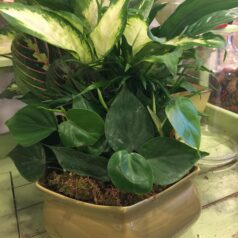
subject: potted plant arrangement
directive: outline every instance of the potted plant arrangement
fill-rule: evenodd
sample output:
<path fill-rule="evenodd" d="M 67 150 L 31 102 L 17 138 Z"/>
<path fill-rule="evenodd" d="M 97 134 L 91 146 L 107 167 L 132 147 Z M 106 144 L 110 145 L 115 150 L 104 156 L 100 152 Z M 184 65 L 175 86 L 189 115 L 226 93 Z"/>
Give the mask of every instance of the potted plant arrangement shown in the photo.
<path fill-rule="evenodd" d="M 97 237 L 136 238 L 140 237 L 157 238 L 169 238 L 192 222 L 200 213 L 200 202 L 190 180 L 191 176 L 197 172 L 196 162 L 208 153 L 199 151 L 201 134 L 200 127 L 200 114 L 196 109 L 189 97 L 172 96 L 183 88 L 192 95 L 201 93 L 188 82 L 187 69 L 206 70 L 202 65 L 196 53 L 195 46 L 216 47 L 224 47 L 224 39 L 211 31 L 221 23 L 228 22 L 236 17 L 235 13 L 228 10 L 238 6 L 238 0 L 210 0 L 209 4 L 204 0 L 185 0 L 170 17 L 161 26 L 150 29 L 149 25 L 165 4 L 156 4 L 150 0 L 116 0 L 106 3 L 99 0 L 70 1 L 54 0 L 30 0 L 23 3 L 0 4 L 0 12 L 15 32 L 15 38 L 12 45 L 12 55 L 16 83 L 21 90 L 20 99 L 27 105 L 20 110 L 6 123 L 18 146 L 9 154 L 21 174 L 30 181 L 38 181 L 37 185 L 45 194 L 44 216 L 46 229 L 53 238 L 76 238 Z M 196 59 L 194 64 L 186 63 L 188 59 Z"/>

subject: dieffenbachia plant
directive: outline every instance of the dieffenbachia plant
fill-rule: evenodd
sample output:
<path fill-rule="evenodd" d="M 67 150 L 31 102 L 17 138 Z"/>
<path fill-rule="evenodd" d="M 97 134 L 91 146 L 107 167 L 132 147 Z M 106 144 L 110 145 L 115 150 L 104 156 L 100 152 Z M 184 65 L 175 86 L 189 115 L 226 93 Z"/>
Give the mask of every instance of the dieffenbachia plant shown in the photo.
<path fill-rule="evenodd" d="M 152 185 L 169 185 L 181 179 L 206 152 L 199 151 L 201 137 L 200 124 L 200 115 L 188 97 L 173 97 L 173 93 L 182 88 L 194 93 L 198 93 L 188 81 L 190 75 L 186 73 L 186 69 L 205 70 L 196 53 L 196 46 L 213 47 L 224 47 L 225 40 L 212 32 L 217 25 L 231 21 L 237 17 L 237 13 L 229 10 L 238 6 L 238 0 L 210 0 L 208 5 L 207 0 L 186 0 L 177 9 L 161 26 L 150 29 L 149 25 L 156 15 L 166 5 L 155 3 L 151 0 L 112 0 L 107 4 L 99 0 L 76 0 L 72 1 L 54 0 L 29 0 L 23 3 L 0 4 L 0 12 L 17 33 L 12 45 L 12 53 L 17 83 L 23 85 L 25 90 L 21 99 L 28 104 L 6 123 L 18 144 L 10 155 L 22 175 L 29 180 L 33 181 L 44 175 L 46 168 L 56 167 L 84 176 L 89 176 L 104 181 L 111 181 L 116 187 L 125 191 L 137 193 L 147 193 L 152 189 Z M 195 59 L 194 63 L 189 63 L 188 59 Z"/>

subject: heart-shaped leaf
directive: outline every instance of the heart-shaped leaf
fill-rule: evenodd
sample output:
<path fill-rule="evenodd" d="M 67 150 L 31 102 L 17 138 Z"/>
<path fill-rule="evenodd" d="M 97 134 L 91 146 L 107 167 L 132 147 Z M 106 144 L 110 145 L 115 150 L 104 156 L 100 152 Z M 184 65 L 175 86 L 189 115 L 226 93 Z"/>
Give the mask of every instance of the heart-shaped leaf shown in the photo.
<path fill-rule="evenodd" d="M 15 114 L 11 119 L 7 121 L 7 125 L 11 133 L 17 142 L 19 144 L 23 146 L 31 146 L 39 142 L 44 139 L 57 130 L 57 124 L 55 116 L 52 112 L 32 106 L 26 106 Z"/>
<path fill-rule="evenodd" d="M 62 142 L 65 146 L 70 147 L 76 147 L 84 145 L 92 145 L 97 142 L 104 133 L 104 122 L 102 118 L 96 113 L 95 112 L 83 109 L 72 109 L 68 111 L 66 115 L 67 115 L 68 121 L 61 123 L 59 127 L 59 134 Z"/>
<path fill-rule="evenodd" d="M 141 102 L 139 101 L 137 97 L 132 94 L 125 86 L 118 95 L 112 104 L 107 114 L 105 124 L 105 134 L 108 141 L 110 145 L 115 151 L 122 150 L 126 150 L 130 152 L 134 151 L 138 148 L 148 140 L 154 137 L 154 126 L 152 121 L 148 112 Z"/>
<path fill-rule="evenodd" d="M 190 99 L 183 97 L 179 97 L 170 101 L 170 102 L 166 107 L 166 114 L 170 122 L 176 131 L 177 133 L 185 142 L 193 147 L 199 148 L 201 139 L 200 121 L 200 117 L 196 109 Z"/>
<path fill-rule="evenodd" d="M 111 179 L 114 185 L 118 188 L 128 192 L 131 192 L 140 194 L 150 192 L 153 184 L 153 180 L 152 171 L 148 162 L 141 155 L 134 153 L 129 153 L 124 150 L 117 152 L 113 154 L 109 161 L 108 166 L 108 172 Z"/>
<path fill-rule="evenodd" d="M 177 181 L 187 174 L 192 168 L 197 161 L 202 157 L 208 155 L 207 153 L 203 152 L 199 154 L 197 150 L 190 147 L 185 144 L 173 139 L 168 138 L 164 137 L 158 137 L 154 138 L 146 143 L 140 148 L 139 153 L 147 159 L 150 165 L 153 172 L 154 183 L 158 185 L 166 185 L 171 184 Z"/>
<path fill-rule="evenodd" d="M 31 147 L 25 147 L 17 146 L 9 155 L 22 176 L 26 179 L 31 182 L 35 181 L 44 175 L 45 169 L 45 163 L 46 159 L 44 149 L 41 145 L 38 144 Z"/>

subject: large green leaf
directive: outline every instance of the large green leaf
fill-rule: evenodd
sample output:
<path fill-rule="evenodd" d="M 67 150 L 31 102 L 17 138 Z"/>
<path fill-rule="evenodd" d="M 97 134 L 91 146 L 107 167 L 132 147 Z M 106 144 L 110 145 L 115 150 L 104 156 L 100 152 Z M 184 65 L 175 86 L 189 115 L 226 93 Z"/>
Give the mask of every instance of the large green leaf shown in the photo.
<path fill-rule="evenodd" d="M 147 20 L 151 10 L 153 6 L 155 1 L 153 0 L 131 0 L 130 2 L 130 6 L 134 8 L 136 11 L 136 13 L 142 16 L 143 16 L 144 20 Z"/>
<path fill-rule="evenodd" d="M 109 161 L 108 166 L 108 172 L 111 179 L 113 183 L 116 187 L 125 191 L 139 194 L 151 192 L 153 181 L 152 171 L 149 164 L 147 160 L 140 155 L 135 153 L 129 153 L 124 150 L 117 152 L 113 154 Z"/>
<path fill-rule="evenodd" d="M 57 15 L 52 13 L 52 11 L 48 11 L 40 8 L 36 6 L 29 6 L 21 4 L 0 4 L 0 11 L 2 15 L 10 24 L 18 29 L 23 32 L 29 34 L 49 43 L 66 50 L 73 52 L 75 56 L 79 58 L 83 63 L 89 63 L 92 59 L 90 49 L 87 42 L 81 34 L 65 20 Z"/>
<path fill-rule="evenodd" d="M 169 39 L 179 35 L 183 32 L 186 27 L 193 24 L 199 20 L 203 17 L 207 15 L 218 11 L 225 10 L 233 8 L 238 7 L 238 0 L 209 0 L 209 2 L 206 0 L 187 0 L 178 6 L 178 7 L 175 11 L 165 22 L 161 27 L 160 34 L 160 35 L 168 38 Z"/>
<path fill-rule="evenodd" d="M 0 55 L 7 54 L 11 53 L 11 48 L 12 42 L 14 38 L 14 32 L 13 34 L 12 30 L 8 29 L 4 28 L 6 29 L 0 29 Z"/>
<path fill-rule="evenodd" d="M 194 165 L 200 158 L 200 157 L 208 155 L 208 154 L 204 152 L 200 152 L 200 156 L 197 150 L 190 147 L 185 144 L 173 139 L 168 138 L 164 137 L 157 137 L 147 142 L 140 148 L 139 153 L 147 159 L 152 169 L 153 173 L 153 182 L 158 185 L 166 185 L 171 184 L 177 181 L 187 174 L 191 170 Z"/>
<path fill-rule="evenodd" d="M 182 49 L 178 47 L 177 49 L 172 52 L 164 54 L 165 55 L 152 55 L 143 59 L 143 61 L 158 64 L 164 64 L 168 69 L 172 75 L 176 75 L 179 61 L 183 53 L 183 51 Z"/>
<path fill-rule="evenodd" d="M 124 29 L 126 23 L 127 17 L 127 9 L 128 1 L 130 0 L 116 0 L 111 3 L 109 7 L 99 22 L 90 35 L 90 37 L 94 45 L 96 52 L 97 56 L 100 58 L 104 57 L 113 47 L 115 44 L 119 39 Z"/>
<path fill-rule="evenodd" d="M 27 0 L 28 3 L 32 4 L 41 5 L 50 8 L 54 10 L 58 10 L 69 11 L 73 12 L 74 0 L 67 1 L 63 0 Z"/>
<path fill-rule="evenodd" d="M 183 97 L 179 97 L 170 101 L 170 102 L 166 107 L 166 114 L 170 122 L 177 133 L 185 142 L 191 146 L 198 148 L 199 148 L 201 139 L 200 120 L 199 114 L 190 99 Z"/>
<path fill-rule="evenodd" d="M 147 31 L 148 31 L 148 27 L 146 22 L 141 19 L 141 18 L 137 16 L 132 16 L 134 17 L 129 17 L 127 23 L 124 33 L 124 35 L 129 45 L 132 46 L 133 52 L 135 54 L 143 48 L 145 44 L 146 44 L 152 41 L 148 36 Z"/>
<path fill-rule="evenodd" d="M 33 106 L 26 106 L 15 114 L 10 120 L 6 123 L 11 133 L 17 142 L 19 144 L 23 146 L 30 146 L 35 144 L 44 139 L 57 130 L 57 124 L 56 119 L 53 113 L 43 109 L 37 108 Z"/>
<path fill-rule="evenodd" d="M 65 146 L 72 147 L 76 147 L 84 145 L 92 145 L 97 142 L 104 133 L 104 122 L 102 118 L 96 113 L 95 112 L 83 109 L 72 109 L 67 112 L 67 116 L 68 120 L 64 122 L 59 125 L 59 134 L 62 142 Z"/>
<path fill-rule="evenodd" d="M 122 150 L 126 150 L 131 152 L 137 149 L 148 140 L 154 137 L 154 126 L 152 121 L 148 112 L 141 102 L 125 87 L 124 87 L 118 95 L 112 104 L 107 114 L 105 124 L 105 134 L 108 141 L 110 145 L 115 151 Z"/>
<path fill-rule="evenodd" d="M 83 16 L 86 21 L 91 27 L 92 29 L 97 25 L 99 16 L 99 12 L 98 5 L 100 2 L 99 0 L 75 0 L 74 6 L 74 10 L 77 15 Z"/>
<path fill-rule="evenodd" d="M 29 147 L 25 147 L 17 146 L 9 155 L 22 176 L 26 179 L 32 182 L 35 181 L 44 175 L 46 159 L 44 149 L 41 145 L 36 145 Z"/>
<path fill-rule="evenodd" d="M 204 33 L 214 29 L 216 27 L 222 24 L 231 22 L 238 17 L 238 15 L 237 10 L 233 10 L 229 11 L 219 11 L 205 16 L 198 21 L 188 27 L 184 33 L 189 35 L 192 36 L 196 36 L 196 35 Z"/>
<path fill-rule="evenodd" d="M 83 153 L 78 150 L 70 149 L 72 148 L 56 147 L 50 147 L 54 153 L 58 161 L 63 168 L 68 171 L 77 173 L 79 175 L 84 176 L 88 176 L 96 178 L 101 180 L 106 181 L 110 180 L 108 176 L 107 169 L 108 160 L 102 157 L 96 156 L 91 155 Z"/>

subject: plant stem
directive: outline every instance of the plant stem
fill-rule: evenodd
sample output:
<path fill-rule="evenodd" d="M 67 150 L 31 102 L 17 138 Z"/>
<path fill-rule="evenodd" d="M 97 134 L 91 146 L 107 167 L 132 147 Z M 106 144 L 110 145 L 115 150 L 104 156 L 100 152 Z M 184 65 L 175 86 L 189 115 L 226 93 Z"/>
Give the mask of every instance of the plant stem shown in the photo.
<path fill-rule="evenodd" d="M 108 107 L 104 99 L 100 89 L 97 89 L 97 91 L 99 99 L 100 102 L 105 109 L 107 111 L 108 111 Z"/>

